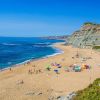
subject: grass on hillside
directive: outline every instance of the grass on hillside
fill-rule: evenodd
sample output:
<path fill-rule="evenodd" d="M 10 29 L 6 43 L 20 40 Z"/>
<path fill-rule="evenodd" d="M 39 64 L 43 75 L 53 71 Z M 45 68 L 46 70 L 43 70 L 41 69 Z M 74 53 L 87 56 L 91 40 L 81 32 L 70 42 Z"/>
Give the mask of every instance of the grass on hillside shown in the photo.
<path fill-rule="evenodd" d="M 94 84 L 91 84 L 86 88 L 83 90 L 78 91 L 77 94 L 73 99 L 74 100 L 100 100 L 100 78 L 96 79 L 93 83 Z"/>
<path fill-rule="evenodd" d="M 94 46 L 93 49 L 100 49 L 100 46 Z"/>

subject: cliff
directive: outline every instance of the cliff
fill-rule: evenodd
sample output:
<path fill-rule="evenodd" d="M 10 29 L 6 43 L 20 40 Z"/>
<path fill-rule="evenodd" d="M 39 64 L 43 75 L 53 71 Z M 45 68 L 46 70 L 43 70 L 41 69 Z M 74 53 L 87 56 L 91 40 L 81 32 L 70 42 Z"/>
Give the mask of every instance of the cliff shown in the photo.
<path fill-rule="evenodd" d="M 84 23 L 80 29 L 72 34 L 69 39 L 68 44 L 73 45 L 75 47 L 87 48 L 96 47 L 94 46 L 99 47 L 100 47 L 100 24 L 95 24 L 88 22 L 89 23 Z"/>

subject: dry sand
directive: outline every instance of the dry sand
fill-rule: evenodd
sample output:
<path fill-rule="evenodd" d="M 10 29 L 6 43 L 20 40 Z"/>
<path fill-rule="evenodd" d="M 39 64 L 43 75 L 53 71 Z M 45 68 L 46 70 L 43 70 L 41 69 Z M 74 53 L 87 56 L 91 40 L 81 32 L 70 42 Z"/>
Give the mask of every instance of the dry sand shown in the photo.
<path fill-rule="evenodd" d="M 99 77 L 100 79 L 100 53 L 89 49 L 80 49 L 74 48 L 70 46 L 65 46 L 60 43 L 59 44 L 55 44 L 54 46 L 63 50 L 65 52 L 62 54 L 60 54 L 52 57 L 41 59 L 34 61 L 33 61 L 28 64 L 18 65 L 18 67 L 14 67 L 11 71 L 9 70 L 7 70 L 0 72 L 0 100 L 48 100 L 53 97 L 56 97 L 60 95 L 64 95 L 69 93 L 75 91 L 82 89 L 86 87 L 94 80 Z M 87 69 L 86 69 L 81 72 L 65 72 L 64 68 L 72 64 L 82 64 L 81 59 L 82 61 L 82 57 L 90 57 L 93 59 L 89 59 L 83 63 L 88 64 L 92 67 L 91 70 Z M 56 74 L 53 70 L 55 69 L 53 68 L 50 70 L 52 71 L 47 71 L 46 68 L 46 66 L 50 65 L 52 62 L 56 62 L 61 64 L 63 67 L 59 70 L 60 74 Z M 77 51 L 77 49 L 80 56 L 81 57 L 77 58 L 72 59 L 73 55 L 75 57 Z M 29 70 L 33 72 L 32 74 L 28 72 Z"/>

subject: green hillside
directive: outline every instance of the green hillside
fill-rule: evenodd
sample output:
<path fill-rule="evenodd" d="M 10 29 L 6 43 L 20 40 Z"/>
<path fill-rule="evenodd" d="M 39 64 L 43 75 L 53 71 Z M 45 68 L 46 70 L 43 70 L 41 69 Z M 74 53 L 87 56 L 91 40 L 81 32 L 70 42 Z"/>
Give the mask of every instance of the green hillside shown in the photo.
<path fill-rule="evenodd" d="M 93 82 L 94 83 L 88 86 L 88 87 L 83 90 L 81 90 L 77 92 L 77 96 L 72 99 L 75 100 L 100 100 L 100 78 L 97 79 Z"/>

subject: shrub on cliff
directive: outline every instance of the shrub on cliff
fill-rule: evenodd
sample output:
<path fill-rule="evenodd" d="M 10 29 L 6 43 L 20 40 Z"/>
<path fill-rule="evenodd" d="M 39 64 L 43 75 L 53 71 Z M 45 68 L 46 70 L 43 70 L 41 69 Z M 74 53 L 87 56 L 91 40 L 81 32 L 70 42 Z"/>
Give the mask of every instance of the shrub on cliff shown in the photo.
<path fill-rule="evenodd" d="M 100 100 L 100 78 L 96 79 L 93 83 L 94 84 L 91 84 L 86 88 L 83 90 L 81 90 L 77 92 L 77 96 L 74 97 L 73 100 Z"/>

